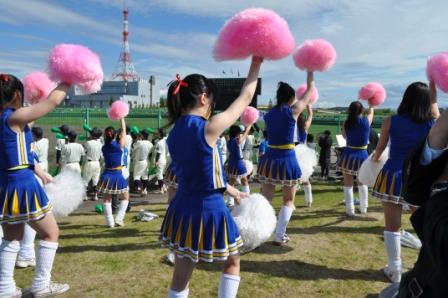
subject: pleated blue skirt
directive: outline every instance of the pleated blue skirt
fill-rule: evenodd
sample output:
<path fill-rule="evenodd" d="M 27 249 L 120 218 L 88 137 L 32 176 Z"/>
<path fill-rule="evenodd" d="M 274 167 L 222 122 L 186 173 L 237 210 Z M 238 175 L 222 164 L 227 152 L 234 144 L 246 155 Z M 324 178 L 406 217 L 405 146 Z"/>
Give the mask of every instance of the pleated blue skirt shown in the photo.
<path fill-rule="evenodd" d="M 372 191 L 372 196 L 379 199 L 384 202 L 388 202 L 398 204 L 409 204 L 404 201 L 401 195 L 402 185 L 402 170 L 403 162 L 396 162 L 389 159 L 385 164 L 380 172 L 377 177 Z"/>
<path fill-rule="evenodd" d="M 364 161 L 368 158 L 367 150 L 363 149 L 357 149 L 345 147 L 342 151 L 337 162 L 337 170 L 345 174 L 353 175 L 357 177 L 359 169 Z"/>
<path fill-rule="evenodd" d="M 128 191 L 128 182 L 124 177 L 121 169 L 119 170 L 114 170 L 106 169 L 103 173 L 100 178 L 99 185 L 99 192 L 110 194 L 120 194 L 124 193 Z"/>
<path fill-rule="evenodd" d="M 222 193 L 213 193 L 206 195 L 191 196 L 182 194 L 178 192 L 171 203 L 166 213 L 161 229 L 161 239 L 170 249 L 175 251 L 178 257 L 187 257 L 194 262 L 202 261 L 211 262 L 218 260 L 222 261 L 226 260 L 229 256 L 239 254 L 239 249 L 243 243 L 236 225 L 228 209 L 225 205 Z"/>
<path fill-rule="evenodd" d="M 51 212 L 52 207 L 44 190 L 37 180 L 32 169 L 26 169 L 12 171 L 8 171 L 6 174 L 6 179 L 1 182 L 0 197 L 0 223 L 15 224 L 38 220 L 44 217 L 49 212 Z"/>
<path fill-rule="evenodd" d="M 297 185 L 302 174 L 294 149 L 281 149 L 269 148 L 264 156 L 259 161 L 257 172 L 257 178 L 261 183 L 265 183 L 277 185 L 292 186 Z"/>
<path fill-rule="evenodd" d="M 245 163 L 243 159 L 240 159 L 236 160 L 228 160 L 227 167 L 226 165 L 225 171 L 227 176 L 233 178 L 241 178 L 246 176 L 249 174 Z"/>

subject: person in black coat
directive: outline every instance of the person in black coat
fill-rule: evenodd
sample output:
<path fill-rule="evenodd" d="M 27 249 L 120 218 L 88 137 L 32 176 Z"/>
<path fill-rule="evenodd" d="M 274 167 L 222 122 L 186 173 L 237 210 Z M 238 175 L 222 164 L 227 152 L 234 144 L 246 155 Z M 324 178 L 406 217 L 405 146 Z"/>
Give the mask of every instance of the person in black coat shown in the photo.
<path fill-rule="evenodd" d="M 329 169 L 331 154 L 331 147 L 333 142 L 331 137 L 331 133 L 329 130 L 325 130 L 325 132 L 319 136 L 318 140 L 318 144 L 321 149 L 320 148 L 319 160 L 319 164 L 321 168 L 321 177 L 323 178 L 327 178 L 329 173 Z"/>

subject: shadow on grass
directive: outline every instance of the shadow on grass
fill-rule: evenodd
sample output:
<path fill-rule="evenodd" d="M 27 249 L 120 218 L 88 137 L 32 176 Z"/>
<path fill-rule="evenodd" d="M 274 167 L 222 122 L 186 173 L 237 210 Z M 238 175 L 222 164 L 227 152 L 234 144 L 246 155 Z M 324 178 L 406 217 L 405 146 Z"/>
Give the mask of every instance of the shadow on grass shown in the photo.
<path fill-rule="evenodd" d="M 86 233 L 66 234 L 62 233 L 60 238 L 63 239 L 92 238 L 97 239 L 100 238 L 112 238 L 135 237 L 143 237 L 156 236 L 160 234 L 158 232 L 142 231 L 135 229 L 128 229 L 119 228 L 115 229 L 108 229 L 99 233 Z"/>
<path fill-rule="evenodd" d="M 373 234 L 382 235 L 384 230 L 384 226 L 361 227 L 354 227 L 332 226 L 313 226 L 315 227 L 300 228 L 292 227 L 288 227 L 287 230 L 288 234 L 303 234 L 310 235 L 322 233 L 340 233 L 369 234 Z"/>
<path fill-rule="evenodd" d="M 150 243 L 143 243 L 121 244 L 114 244 L 110 243 L 103 245 L 76 245 L 62 246 L 58 248 L 58 254 L 71 253 L 95 252 L 119 252 L 138 251 L 158 249 L 161 248 L 161 244 L 158 242 L 154 242 Z"/>
<path fill-rule="evenodd" d="M 252 251 L 243 254 L 243 255 L 247 255 L 251 253 L 264 254 L 270 254 L 274 255 L 285 254 L 290 252 L 294 250 L 294 248 L 287 245 L 279 246 L 275 246 L 274 247 L 273 242 L 268 242 L 264 243 L 259 247 Z"/>
<path fill-rule="evenodd" d="M 241 263 L 241 272 L 250 272 L 270 276 L 300 280 L 324 280 L 328 279 L 337 280 L 354 280 L 377 281 L 385 282 L 385 278 L 379 270 L 368 269 L 366 270 L 354 270 L 339 268 L 332 268 L 322 265 L 312 264 L 303 262 L 296 260 L 272 261 L 259 261 L 243 260 Z M 200 264 L 197 269 L 208 271 L 219 271 L 223 268 L 214 264 L 206 265 Z"/>

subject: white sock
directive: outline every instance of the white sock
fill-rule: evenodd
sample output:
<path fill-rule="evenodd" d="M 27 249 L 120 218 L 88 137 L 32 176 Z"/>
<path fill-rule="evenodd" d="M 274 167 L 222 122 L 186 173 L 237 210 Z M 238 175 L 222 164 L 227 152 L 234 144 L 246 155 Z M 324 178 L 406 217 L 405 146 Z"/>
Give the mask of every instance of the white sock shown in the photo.
<path fill-rule="evenodd" d="M 344 190 L 345 206 L 347 215 L 352 216 L 354 215 L 354 200 L 353 191 L 353 187 L 348 187 L 344 186 Z"/>
<path fill-rule="evenodd" d="M 388 267 L 393 271 L 401 271 L 402 269 L 401 252 L 401 246 L 400 239 L 401 235 L 400 232 L 396 232 L 384 231 L 384 241 L 388 257 Z"/>
<path fill-rule="evenodd" d="M 175 291 L 171 289 L 170 289 L 168 294 L 168 298 L 187 298 L 189 294 L 189 290 L 188 288 L 182 291 Z"/>
<path fill-rule="evenodd" d="M 49 286 L 51 281 L 51 272 L 57 248 L 58 248 L 58 243 L 56 242 L 43 241 L 42 239 L 39 243 L 37 253 L 35 274 L 34 279 L 32 285 L 32 291 L 37 291 L 45 288 Z"/>
<path fill-rule="evenodd" d="M 237 295 L 239 285 L 240 281 L 240 276 L 235 275 L 225 274 L 223 273 L 221 277 L 219 287 L 218 298 L 235 298 Z"/>
<path fill-rule="evenodd" d="M 305 202 L 307 204 L 311 204 L 313 201 L 312 191 L 312 187 L 311 184 L 304 184 L 303 187 L 304 188 Z"/>
<path fill-rule="evenodd" d="M 16 285 L 14 279 L 14 271 L 17 255 L 19 251 L 20 247 L 20 243 L 17 241 L 8 241 L 3 238 L 0 247 L 0 297 L 7 297 L 11 294 L 16 292 Z"/>
<path fill-rule="evenodd" d="M 360 210 L 363 214 L 367 213 L 368 203 L 368 186 L 366 185 L 358 185 L 358 189 L 360 201 Z"/>
<path fill-rule="evenodd" d="M 129 202 L 129 200 L 122 200 L 121 199 L 120 204 L 117 214 L 115 218 L 116 221 L 123 221 L 125 216 L 126 212 Z"/>
<path fill-rule="evenodd" d="M 277 226 L 275 234 L 275 240 L 279 242 L 281 242 L 282 238 L 286 232 L 286 228 L 288 224 L 294 209 L 290 207 L 286 206 L 282 206 L 282 207 L 279 213 Z"/>
<path fill-rule="evenodd" d="M 108 227 L 113 227 L 115 224 L 112 212 L 112 209 L 111 202 L 104 202 L 103 207 L 104 205 L 104 213 L 106 221 L 106 225 L 110 226 Z"/>
<path fill-rule="evenodd" d="M 35 253 L 34 247 L 34 243 L 36 235 L 36 231 L 27 224 L 25 224 L 24 233 L 22 240 L 21 242 L 20 240 L 20 250 L 18 256 L 19 260 L 34 260 L 36 256 Z"/>
<path fill-rule="evenodd" d="M 242 192 L 247 193 L 249 194 L 250 192 L 250 186 L 248 185 L 243 185 L 242 188 Z"/>

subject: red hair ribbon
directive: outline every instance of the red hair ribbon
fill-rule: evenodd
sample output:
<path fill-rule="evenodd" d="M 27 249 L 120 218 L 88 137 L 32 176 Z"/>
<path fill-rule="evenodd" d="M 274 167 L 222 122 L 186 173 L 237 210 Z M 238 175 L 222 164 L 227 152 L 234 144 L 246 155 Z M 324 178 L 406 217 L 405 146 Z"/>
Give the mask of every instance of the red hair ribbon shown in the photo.
<path fill-rule="evenodd" d="M 7 74 L 0 74 L 0 80 L 6 82 L 10 81 L 9 80 L 9 75 Z"/>
<path fill-rule="evenodd" d="M 187 87 L 189 86 L 188 83 L 182 80 L 181 79 L 179 74 L 176 74 L 176 78 L 177 84 L 172 93 L 172 95 L 177 95 L 179 93 L 180 89 L 180 87 Z"/>

